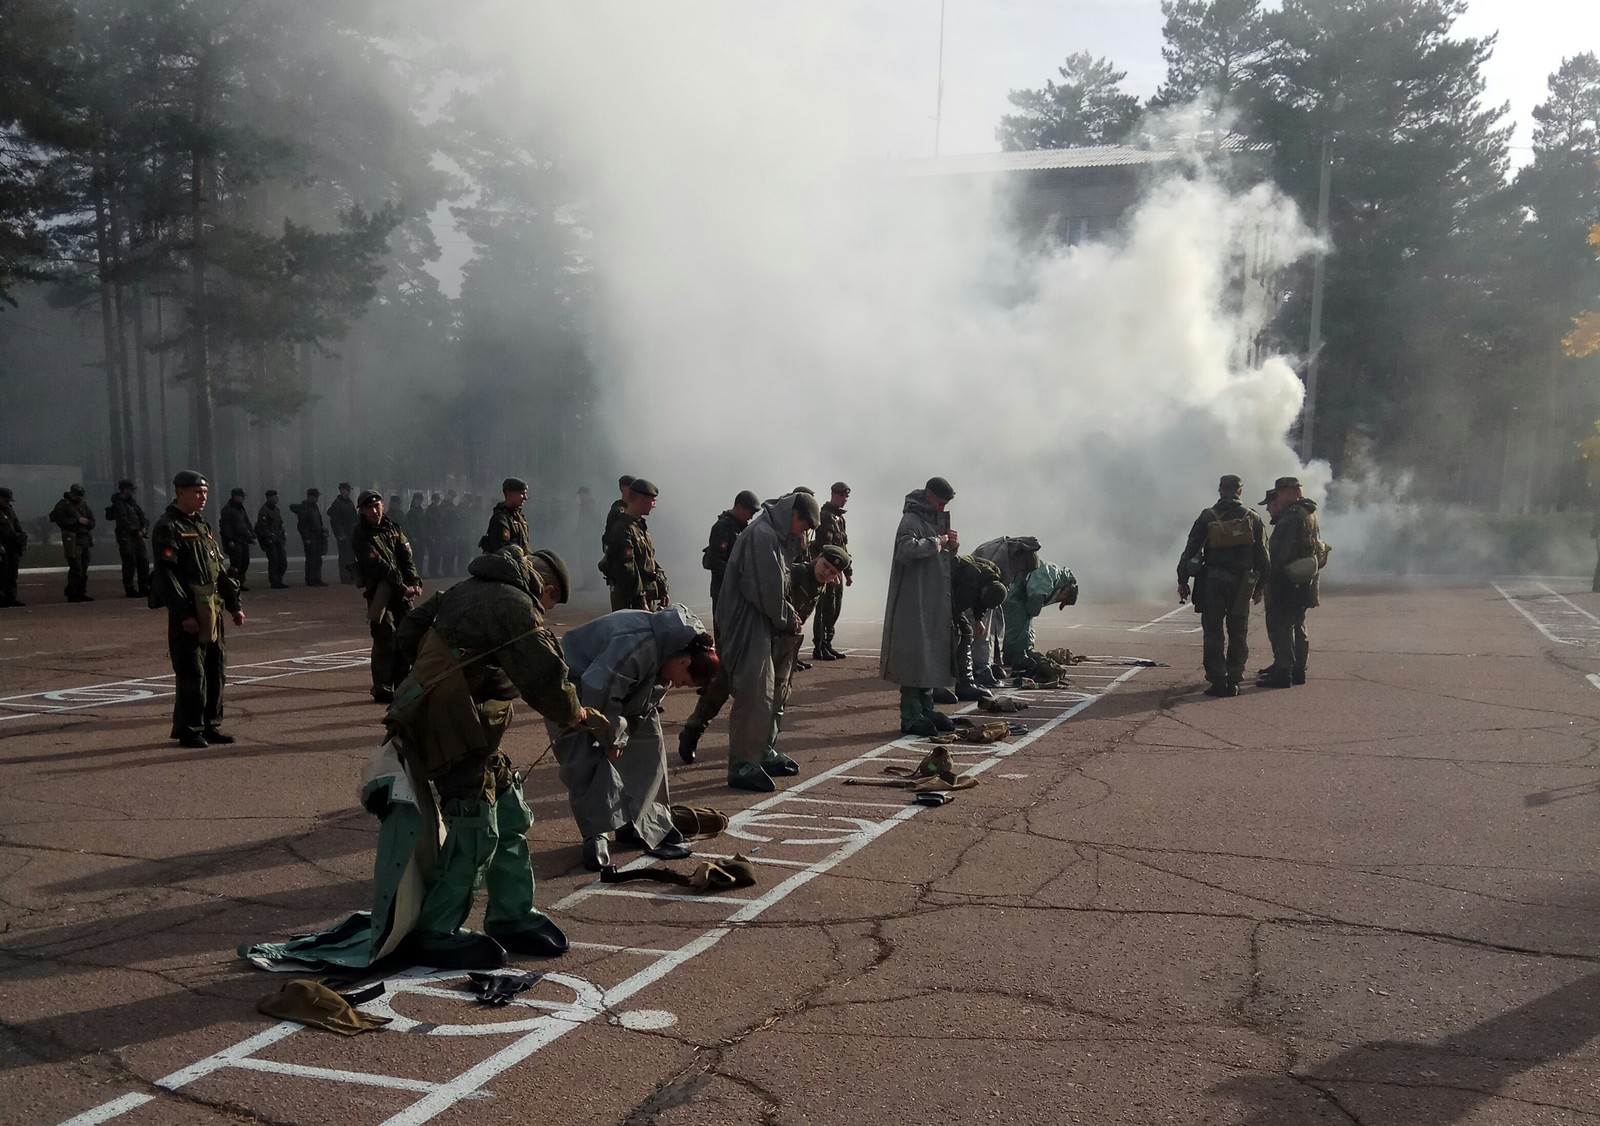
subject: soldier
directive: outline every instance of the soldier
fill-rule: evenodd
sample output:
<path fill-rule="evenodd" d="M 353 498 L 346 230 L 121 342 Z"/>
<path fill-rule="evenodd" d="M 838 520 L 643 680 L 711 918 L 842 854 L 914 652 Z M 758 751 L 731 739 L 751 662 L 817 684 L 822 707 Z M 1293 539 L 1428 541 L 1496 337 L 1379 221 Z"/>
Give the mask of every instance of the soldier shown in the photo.
<path fill-rule="evenodd" d="M 834 543 L 824 547 L 813 557 L 790 565 L 789 601 L 796 615 L 796 632 L 778 636 L 774 640 L 774 667 L 775 687 L 770 737 L 762 761 L 762 769 L 769 774 L 795 775 L 799 773 L 798 763 L 777 750 L 776 746 L 798 662 L 805 622 L 813 613 L 825 591 L 840 584 L 852 565 L 848 551 Z"/>
<path fill-rule="evenodd" d="M 150 589 L 150 563 L 147 545 L 149 523 L 135 497 L 135 486 L 131 480 L 124 479 L 118 482 L 118 492 L 113 495 L 106 510 L 106 517 L 112 524 L 119 551 L 125 598 L 148 597 Z"/>
<path fill-rule="evenodd" d="M 1004 602 L 1007 592 L 998 565 L 991 561 L 973 556 L 955 556 L 951 562 L 952 589 L 951 598 L 952 624 L 955 638 L 954 665 L 956 684 L 954 695 L 958 700 L 974 701 L 991 697 L 992 693 L 975 680 L 973 649 L 975 624 Z"/>
<path fill-rule="evenodd" d="M 328 535 L 323 513 L 319 506 L 320 490 L 314 487 L 307 490 L 303 501 L 290 505 L 290 511 L 297 516 L 297 529 L 303 543 L 305 568 L 305 585 L 309 587 L 324 587 L 329 585 L 322 580 L 322 559 L 327 547 Z"/>
<path fill-rule="evenodd" d="M 287 589 L 288 584 L 284 580 L 287 571 L 286 530 L 279 504 L 279 492 L 273 488 L 264 493 L 264 503 L 258 511 L 254 528 L 256 537 L 267 559 L 269 583 L 272 589 Z"/>
<path fill-rule="evenodd" d="M 65 593 L 67 601 L 74 603 L 89 602 L 95 600 L 87 593 L 88 573 L 93 542 L 91 531 L 95 523 L 85 499 L 86 491 L 81 484 L 73 484 L 53 508 L 49 518 L 60 529 L 63 552 L 68 569 Z"/>
<path fill-rule="evenodd" d="M 1218 503 L 1202 512 L 1192 526 L 1178 564 L 1178 589 L 1181 603 L 1190 599 L 1192 578 L 1194 603 L 1202 618 L 1204 671 L 1210 685 L 1205 694 L 1214 697 L 1237 697 L 1248 657 L 1248 631 L 1250 604 L 1262 600 L 1270 564 L 1263 523 L 1256 513 L 1239 502 L 1242 486 L 1240 477 L 1231 474 L 1220 477 Z"/>
<path fill-rule="evenodd" d="M 226 664 L 224 609 L 241 627 L 246 619 L 239 600 L 239 585 L 228 572 L 224 556 L 202 512 L 208 496 L 208 479 L 193 470 L 183 470 L 174 476 L 175 498 L 156 523 L 152 535 L 158 601 L 168 609 L 168 649 L 177 682 L 171 736 L 184 747 L 199 749 L 214 744 L 233 744 L 234 737 L 221 732 Z"/>
<path fill-rule="evenodd" d="M 607 614 L 566 632 L 560 644 L 582 703 L 627 722 L 625 739 L 615 741 L 621 752 L 612 757 L 590 731 L 548 725 L 571 809 L 583 840 L 583 862 L 590 871 L 598 871 L 611 862 L 607 833 L 615 832 L 618 845 L 637 847 L 660 859 L 685 859 L 693 853 L 671 820 L 659 707 L 668 687 L 703 687 L 717 674 L 718 656 L 700 620 L 680 605 L 652 613 L 625 611 Z"/>
<path fill-rule="evenodd" d="M 402 527 L 409 529 L 407 537 L 410 544 L 415 567 L 419 575 L 425 574 L 428 565 L 430 533 L 425 495 L 421 492 L 412 492 L 410 506 L 406 511 Z M 396 511 L 395 520 L 399 516 Z"/>
<path fill-rule="evenodd" d="M 721 588 L 727 564 L 734 542 L 760 508 L 760 503 L 753 492 L 744 490 L 736 495 L 732 507 L 720 514 L 711 529 L 706 547 L 703 551 L 703 566 L 711 572 L 710 587 L 711 602 L 714 607 Z M 701 691 L 696 707 L 680 731 L 678 749 L 680 757 L 686 764 L 694 762 L 698 743 L 709 724 L 721 711 L 730 696 L 726 673 L 719 665 L 718 675 Z"/>
<path fill-rule="evenodd" d="M 450 526 L 451 512 L 440 493 L 431 494 L 431 501 L 424 513 L 428 547 L 425 571 L 420 560 L 418 566 L 419 573 L 431 578 L 439 578 L 453 575 L 454 571 L 449 569 L 448 558 L 451 535 Z"/>
<path fill-rule="evenodd" d="M 934 477 L 923 488 L 907 494 L 894 543 L 880 659 L 880 678 L 900 686 L 901 732 L 925 737 L 954 730 L 952 721 L 934 708 L 932 690 L 952 685 L 951 562 L 959 547 L 959 534 L 951 529 L 946 507 L 955 494 L 947 479 Z"/>
<path fill-rule="evenodd" d="M 341 482 L 338 486 L 338 495 L 330 504 L 327 514 L 327 521 L 337 549 L 339 581 L 343 584 L 355 584 L 355 560 L 352 543 L 359 517 L 352 498 L 353 486 L 348 482 Z"/>
<path fill-rule="evenodd" d="M 658 565 L 645 517 L 656 507 L 658 488 L 644 478 L 634 478 L 629 485 L 630 498 L 620 518 L 610 531 L 608 552 L 602 568 L 609 580 L 612 611 L 624 609 L 658 610 L 670 604 L 666 576 Z"/>
<path fill-rule="evenodd" d="M 489 520 L 487 531 L 479 540 L 478 547 L 483 552 L 492 553 L 506 546 L 516 546 L 529 551 L 529 524 L 523 511 L 528 495 L 528 485 L 520 479 L 508 476 L 502 483 L 503 500 L 495 505 Z"/>
<path fill-rule="evenodd" d="M 21 558 L 28 542 L 28 535 L 14 509 L 12 489 L 0 486 L 0 607 L 21 607 L 25 605 L 18 597 L 18 576 Z"/>
<path fill-rule="evenodd" d="M 1061 610 L 1076 603 L 1079 591 L 1078 582 L 1070 569 L 1041 560 L 1027 575 L 1011 582 L 1002 608 L 1004 619 L 1003 651 L 1005 664 L 1018 675 L 1044 681 L 1059 680 L 1066 670 L 1037 651 L 1033 622 L 1046 606 L 1054 604 Z"/>
<path fill-rule="evenodd" d="M 1296 477 L 1277 478 L 1274 487 L 1276 516 L 1268 547 L 1271 567 L 1267 587 L 1267 629 L 1273 652 L 1273 665 L 1256 681 L 1259 687 L 1282 688 L 1305 684 L 1309 644 L 1305 623 L 1306 611 L 1319 605 L 1319 569 L 1326 560 L 1328 548 L 1321 540 L 1315 502 L 1302 496 L 1301 485 Z"/>
<path fill-rule="evenodd" d="M 218 535 L 229 560 L 232 572 L 242 592 L 249 591 L 245 581 L 250 561 L 250 548 L 254 535 L 251 523 L 244 504 L 246 493 L 244 489 L 236 487 L 231 490 L 229 502 L 224 506 L 219 517 Z"/>
<path fill-rule="evenodd" d="M 999 688 L 1006 675 L 1003 663 L 1003 640 L 1006 626 L 1003 604 L 975 618 L 973 625 L 973 651 L 974 681 L 977 686 L 989 689 Z M 1001 581 L 1009 588 L 1013 582 L 1030 574 L 1039 564 L 1040 540 L 1030 536 L 1011 537 L 1004 536 L 981 543 L 972 553 L 974 558 L 991 562 L 999 569 Z"/>
<path fill-rule="evenodd" d="M 359 583 L 367 601 L 369 626 L 372 639 L 371 658 L 372 698 L 381 703 L 393 702 L 395 684 L 406 670 L 397 668 L 396 625 L 412 610 L 413 600 L 421 594 L 422 582 L 414 562 L 411 546 L 400 525 L 385 517 L 382 496 L 375 491 L 361 492 L 357 508 L 361 517 L 352 542 Z"/>
<path fill-rule="evenodd" d="M 813 629 L 813 660 L 844 660 L 846 655 L 837 651 L 832 644 L 838 619 L 842 609 L 842 594 L 844 587 L 853 584 L 853 568 L 845 570 L 842 584 L 830 584 L 823 589 L 816 610 L 816 617 Z M 842 481 L 832 484 L 830 501 L 821 505 L 821 522 L 817 530 L 813 550 L 820 552 L 821 548 L 832 545 L 848 550 L 845 510 L 851 491 L 848 485 Z"/>

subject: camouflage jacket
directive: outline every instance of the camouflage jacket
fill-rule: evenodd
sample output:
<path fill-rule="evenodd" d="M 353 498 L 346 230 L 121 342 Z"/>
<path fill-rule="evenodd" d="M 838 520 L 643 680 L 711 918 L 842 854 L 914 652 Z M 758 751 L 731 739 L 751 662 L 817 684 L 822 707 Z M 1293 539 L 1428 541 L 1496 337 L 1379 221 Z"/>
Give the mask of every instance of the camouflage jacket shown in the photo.
<path fill-rule="evenodd" d="M 254 528 L 257 540 L 264 548 L 270 544 L 283 545 L 286 541 L 286 532 L 281 507 L 269 501 L 264 503 L 258 511 Z"/>
<path fill-rule="evenodd" d="M 229 572 L 227 561 L 205 517 L 198 513 L 188 516 L 174 504 L 169 506 L 153 527 L 151 538 L 156 592 L 160 602 L 178 619 L 195 617 L 198 599 L 207 597 L 220 602 L 231 612 L 240 610 L 239 583 Z M 209 595 L 203 594 L 203 588 L 212 588 Z"/>
<path fill-rule="evenodd" d="M 645 518 L 624 516 L 612 533 L 610 546 L 602 567 L 613 590 L 630 608 L 652 610 L 657 608 L 667 600 L 668 592 L 666 576 L 658 565 Z"/>
<path fill-rule="evenodd" d="M 829 501 L 820 505 L 821 519 L 815 534 L 812 546 L 812 555 L 818 554 L 822 548 L 831 545 L 848 549 L 848 538 L 844 510 L 837 508 Z M 854 568 L 847 568 L 845 574 L 852 574 Z"/>
<path fill-rule="evenodd" d="M 250 545 L 255 539 L 248 514 L 242 502 L 236 502 L 231 498 L 223 507 L 219 517 L 218 531 L 219 537 L 225 549 Z"/>
<path fill-rule="evenodd" d="M 115 537 L 120 540 L 144 537 L 148 533 L 149 523 L 141 507 L 135 498 L 124 498 L 120 492 L 112 495 L 106 511 L 107 519 L 113 523 Z"/>
<path fill-rule="evenodd" d="M 69 551 L 92 546 L 93 538 L 90 530 L 95 526 L 95 520 L 85 499 L 74 500 L 68 492 L 56 503 L 48 518 L 61 530 L 63 549 Z"/>
<path fill-rule="evenodd" d="M 737 536 L 748 526 L 748 522 L 738 517 L 729 509 L 722 513 L 711 528 L 707 545 L 703 551 L 703 567 L 711 572 L 710 592 L 714 604 L 721 587 L 729 556 Z"/>
<path fill-rule="evenodd" d="M 529 546 L 529 523 L 521 508 L 511 508 L 502 501 L 495 505 L 485 535 L 480 539 L 479 548 L 486 552 L 493 552 L 510 544 L 527 550 Z"/>
<path fill-rule="evenodd" d="M 343 542 L 350 541 L 361 519 L 353 501 L 341 494 L 331 502 L 327 511 L 327 521 L 332 535 L 336 541 Z"/>
<path fill-rule="evenodd" d="M 29 538 L 11 503 L 6 501 L 0 501 L 0 552 L 19 555 L 25 549 Z"/>
<path fill-rule="evenodd" d="M 985 585 L 1002 581 L 1000 567 L 990 560 L 968 555 L 959 555 L 952 558 L 951 565 L 952 599 L 951 603 L 952 619 L 958 619 L 967 613 L 978 614 L 977 601 Z"/>
<path fill-rule="evenodd" d="M 390 584 L 392 597 L 403 593 L 404 588 L 420 586 L 421 580 L 414 563 L 412 548 L 400 524 L 386 516 L 376 525 L 364 519 L 357 525 L 352 538 L 352 549 L 358 579 L 369 596 L 381 582 Z"/>

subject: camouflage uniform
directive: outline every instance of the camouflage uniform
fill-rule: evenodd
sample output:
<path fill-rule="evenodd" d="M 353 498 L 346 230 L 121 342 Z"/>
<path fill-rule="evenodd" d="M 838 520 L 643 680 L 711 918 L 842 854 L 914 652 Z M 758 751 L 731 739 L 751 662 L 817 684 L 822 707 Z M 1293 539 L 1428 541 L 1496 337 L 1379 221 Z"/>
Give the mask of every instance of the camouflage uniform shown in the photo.
<path fill-rule="evenodd" d="M 668 601 L 667 577 L 658 565 L 645 518 L 623 516 L 613 530 L 604 569 L 611 586 L 611 610 L 634 609 L 654 611 L 663 607 Z"/>
<path fill-rule="evenodd" d="M 136 499 L 125 495 L 120 490 L 111 497 L 106 512 L 107 519 L 112 523 L 121 561 L 122 581 L 126 597 L 148 596 L 150 588 L 150 560 L 146 542 L 149 532 L 149 523 Z"/>
<path fill-rule="evenodd" d="M 28 536 L 14 510 L 11 491 L 7 489 L 0 489 L 0 607 L 11 607 L 24 605 L 17 597 L 20 560 L 28 542 Z"/>
<path fill-rule="evenodd" d="M 495 505 L 486 532 L 477 545 L 483 552 L 495 552 L 506 546 L 516 546 L 525 551 L 529 550 L 529 523 L 520 506 L 512 508 L 503 501 Z"/>
<path fill-rule="evenodd" d="M 812 631 L 816 655 L 820 657 L 823 649 L 831 648 L 835 633 L 835 628 L 842 609 L 843 584 L 830 584 L 822 591 L 816 607 L 816 615 Z M 848 539 L 844 509 L 837 508 L 831 501 L 821 504 L 821 520 L 813 541 L 812 550 L 814 557 L 824 547 L 832 545 L 848 550 Z M 853 578 L 853 571 L 846 571 L 847 577 Z"/>
<path fill-rule="evenodd" d="M 1196 609 L 1200 612 L 1203 634 L 1203 657 L 1206 679 L 1216 686 L 1237 685 L 1242 681 L 1248 657 L 1248 629 L 1251 599 L 1258 583 L 1267 575 L 1271 564 L 1261 517 L 1234 497 L 1224 497 L 1200 514 L 1191 527 L 1178 567 L 1179 584 L 1187 584 L 1196 559 L 1201 566 L 1193 594 Z M 1249 542 L 1226 546 L 1212 546 L 1213 527 L 1237 526 L 1250 536 Z"/>
<path fill-rule="evenodd" d="M 230 497 L 219 515 L 219 537 L 230 562 L 231 569 L 240 586 L 241 591 L 246 590 L 245 580 L 250 562 L 250 546 L 254 538 L 253 528 L 241 497 Z"/>
<path fill-rule="evenodd" d="M 65 596 L 69 602 L 93 601 L 87 592 L 88 573 L 93 543 L 91 531 L 95 523 L 81 486 L 74 486 L 54 506 L 49 518 L 61 531 L 62 549 L 68 568 Z"/>
<path fill-rule="evenodd" d="M 410 543 L 399 524 L 386 516 L 375 525 L 363 518 L 354 531 L 352 546 L 358 580 L 368 604 L 369 628 L 372 640 L 370 665 L 373 696 L 381 701 L 390 698 L 396 684 L 409 669 L 396 652 L 396 626 L 413 608 L 407 588 L 421 586 Z"/>
<path fill-rule="evenodd" d="M 1319 577 L 1304 585 L 1295 585 L 1288 580 L 1285 570 L 1294 561 L 1317 553 L 1321 541 L 1315 501 L 1303 498 L 1286 504 L 1274 523 L 1269 545 L 1271 568 L 1267 591 L 1267 629 L 1273 652 L 1273 662 L 1267 678 L 1304 683 L 1309 652 L 1309 639 L 1305 624 L 1306 611 L 1319 605 Z"/>
<path fill-rule="evenodd" d="M 322 577 L 322 561 L 328 542 L 328 534 L 323 514 L 316 496 L 308 495 L 305 499 L 290 505 L 290 511 L 297 516 L 297 528 L 303 544 L 305 569 L 305 584 L 309 587 L 327 586 Z"/>
<path fill-rule="evenodd" d="M 340 492 L 330 504 L 327 513 L 327 521 L 337 549 L 339 581 L 344 584 L 355 584 L 355 557 L 353 551 L 353 537 L 360 518 L 352 499 L 345 494 L 345 488 L 341 486 Z"/>
<path fill-rule="evenodd" d="M 239 585 L 229 573 L 224 556 L 205 517 L 198 512 L 191 516 L 170 504 L 153 528 L 154 580 L 159 600 L 168 610 L 168 648 L 176 679 L 172 729 L 172 738 L 203 737 L 217 729 L 222 719 L 226 664 L 224 614 L 240 611 Z M 197 621 L 198 629 L 193 634 L 182 627 L 187 620 Z"/>
<path fill-rule="evenodd" d="M 254 528 L 256 538 L 267 558 L 269 585 L 276 590 L 287 586 L 284 580 L 287 571 L 286 530 L 281 510 L 275 497 L 269 497 L 258 510 Z"/>

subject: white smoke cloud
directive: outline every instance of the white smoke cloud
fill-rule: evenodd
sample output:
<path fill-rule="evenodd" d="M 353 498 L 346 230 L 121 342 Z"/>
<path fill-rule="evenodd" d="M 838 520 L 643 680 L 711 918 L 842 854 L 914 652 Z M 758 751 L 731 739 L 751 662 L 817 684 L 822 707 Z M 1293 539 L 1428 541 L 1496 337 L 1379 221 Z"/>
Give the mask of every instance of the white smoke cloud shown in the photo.
<path fill-rule="evenodd" d="M 1212 498 L 1219 473 L 1238 472 L 1251 490 L 1298 471 L 1316 494 L 1326 468 L 1303 469 L 1284 439 L 1301 406 L 1301 382 L 1282 358 L 1241 367 L 1238 342 L 1251 328 L 1223 311 L 1247 243 L 1279 265 L 1306 253 L 1312 242 L 1292 206 L 1266 185 L 1235 195 L 1193 170 L 1154 186 L 1115 245 L 1087 245 L 1044 256 L 1015 246 L 1003 227 L 1004 201 L 982 187 L 900 175 L 885 153 L 900 150 L 908 108 L 926 97 L 883 80 L 882 6 L 588 3 L 492 6 L 493 17 L 462 28 L 519 56 L 528 103 L 507 109 L 547 123 L 587 197 L 599 294 L 593 337 L 625 470 L 651 477 L 663 491 L 652 529 L 678 593 L 705 600 L 697 552 L 714 517 L 742 487 L 768 498 L 803 483 L 822 493 L 839 477 L 853 485 L 851 536 L 859 572 L 848 615 L 877 614 L 902 496 L 938 473 L 958 490 L 950 513 L 966 550 L 997 534 L 1037 534 L 1049 558 L 1075 568 L 1088 598 L 1167 590 L 1189 521 Z"/>

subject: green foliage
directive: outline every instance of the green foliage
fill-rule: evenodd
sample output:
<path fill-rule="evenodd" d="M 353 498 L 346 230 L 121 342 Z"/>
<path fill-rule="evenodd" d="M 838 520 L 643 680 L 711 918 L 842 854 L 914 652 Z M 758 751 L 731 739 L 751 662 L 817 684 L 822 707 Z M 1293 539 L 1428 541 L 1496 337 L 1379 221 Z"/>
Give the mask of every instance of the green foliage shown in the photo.
<path fill-rule="evenodd" d="M 1125 141 L 1140 121 L 1139 101 L 1119 88 L 1127 73 L 1116 70 L 1109 61 L 1083 53 L 1069 54 L 1058 72 L 1063 82 L 1047 81 L 1042 89 L 1012 90 L 1007 98 L 1019 113 L 1003 116 L 996 131 L 997 139 L 1005 151 L 1060 148 L 1114 144 Z"/>

